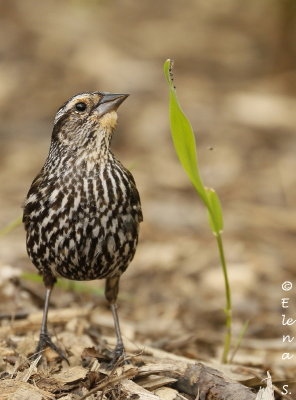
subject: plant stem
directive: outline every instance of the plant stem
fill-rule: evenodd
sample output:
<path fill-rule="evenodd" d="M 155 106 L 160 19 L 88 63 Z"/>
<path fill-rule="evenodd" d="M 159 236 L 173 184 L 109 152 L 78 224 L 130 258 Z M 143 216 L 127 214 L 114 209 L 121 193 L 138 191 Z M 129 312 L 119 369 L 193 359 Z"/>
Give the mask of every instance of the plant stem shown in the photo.
<path fill-rule="evenodd" d="M 245 322 L 239 334 L 239 336 L 237 342 L 234 347 L 234 350 L 233 350 L 231 355 L 229 359 L 229 360 L 232 364 L 235 355 L 240 347 L 241 343 L 246 332 L 249 324 L 249 320 Z"/>
<path fill-rule="evenodd" d="M 226 317 L 226 331 L 224 343 L 224 348 L 222 358 L 222 363 L 227 363 L 231 344 L 232 332 L 232 310 L 231 291 L 229 282 L 227 269 L 224 252 L 222 237 L 220 233 L 216 235 L 217 244 L 219 250 L 219 254 L 223 272 L 225 285 L 226 302 L 226 306 L 224 310 Z"/>
<path fill-rule="evenodd" d="M 4 236 L 9 233 L 14 229 L 20 225 L 22 224 L 22 217 L 19 217 L 4 227 L 0 229 L 0 237 Z"/>

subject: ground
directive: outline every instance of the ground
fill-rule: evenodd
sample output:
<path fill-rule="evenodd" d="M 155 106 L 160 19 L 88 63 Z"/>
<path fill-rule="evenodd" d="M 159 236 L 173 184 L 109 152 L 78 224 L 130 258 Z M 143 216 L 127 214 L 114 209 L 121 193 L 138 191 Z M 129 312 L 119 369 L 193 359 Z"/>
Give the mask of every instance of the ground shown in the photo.
<path fill-rule="evenodd" d="M 232 290 L 234 346 L 246 321 L 250 324 L 232 360 L 232 370 L 241 375 L 233 377 L 246 385 L 256 384 L 270 371 L 273 381 L 280 388 L 289 381 L 291 396 L 296 367 L 296 342 L 283 343 L 283 335 L 295 336 L 295 325 L 283 325 L 283 314 L 292 318 L 296 313 L 295 289 L 285 292 L 281 286 L 286 280 L 296 286 L 294 257 L 296 221 L 294 208 L 296 193 L 295 122 L 295 45 L 289 39 L 293 34 L 295 13 L 289 10 L 289 1 L 270 7 L 267 1 L 240 6 L 236 0 L 229 0 L 222 11 L 214 1 L 203 4 L 192 0 L 186 9 L 173 0 L 169 8 L 165 3 L 123 1 L 82 3 L 78 1 L 61 4 L 56 1 L 41 3 L 31 0 L 25 3 L 14 1 L 3 4 L 0 70 L 1 81 L 0 222 L 3 228 L 21 216 L 21 206 L 29 186 L 47 155 L 53 118 L 57 108 L 71 95 L 86 90 L 102 90 L 132 94 L 119 111 L 119 125 L 114 137 L 113 148 L 117 156 L 134 174 L 142 200 L 144 217 L 138 249 L 134 260 L 122 278 L 119 301 L 119 311 L 128 354 L 137 354 L 138 359 L 133 358 L 131 367 L 140 368 L 165 358 L 178 356 L 216 366 L 221 371 L 224 367 L 220 364 L 225 330 L 225 301 L 224 284 L 214 236 L 210 233 L 204 208 L 179 164 L 172 145 L 169 129 L 167 89 L 162 70 L 164 59 L 175 58 L 175 77 L 179 99 L 195 130 L 202 176 L 206 185 L 217 190 L 223 206 L 225 227 L 223 237 Z M 92 366 L 101 360 L 103 349 L 114 347 L 114 334 L 111 315 L 103 296 L 104 281 L 84 283 L 82 287 L 64 282 L 53 292 L 49 322 L 50 330 L 69 354 L 75 380 L 60 375 L 69 368 L 50 353 L 38 369 L 27 360 L 37 342 L 44 292 L 43 284 L 31 275 L 35 271 L 26 254 L 23 226 L 19 225 L 1 236 L 0 271 L 1 352 L 0 367 L 2 380 L 14 378 L 14 382 L 25 382 L 58 397 L 79 398 L 104 378 L 104 371 Z M 281 298 L 289 298 L 289 309 L 282 308 Z M 282 360 L 282 354 L 289 352 L 292 360 Z M 174 387 L 174 383 L 161 382 L 162 386 Z M 242 369 L 247 367 L 246 378 L 242 378 Z M 92 378 L 89 371 L 92 367 L 97 374 Z M 52 393 L 57 386 L 61 394 Z"/>

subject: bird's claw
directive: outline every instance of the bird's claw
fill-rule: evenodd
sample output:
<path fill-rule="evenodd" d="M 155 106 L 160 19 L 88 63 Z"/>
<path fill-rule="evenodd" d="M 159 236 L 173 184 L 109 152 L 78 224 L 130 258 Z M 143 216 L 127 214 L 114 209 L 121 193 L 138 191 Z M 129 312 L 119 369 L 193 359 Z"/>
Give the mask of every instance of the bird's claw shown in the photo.
<path fill-rule="evenodd" d="M 129 362 L 126 358 L 126 355 L 124 347 L 122 344 L 119 344 L 118 346 L 117 344 L 114 350 L 111 354 L 112 354 L 110 364 L 109 364 L 111 369 L 112 368 L 117 365 L 120 365 L 129 364 Z"/>
<path fill-rule="evenodd" d="M 67 358 L 61 349 L 52 342 L 51 337 L 47 334 L 49 333 L 40 333 L 39 341 L 34 354 L 32 358 L 37 359 L 39 355 L 41 355 L 44 350 L 48 347 L 49 347 L 53 350 L 63 359 L 69 364 L 69 362 Z"/>

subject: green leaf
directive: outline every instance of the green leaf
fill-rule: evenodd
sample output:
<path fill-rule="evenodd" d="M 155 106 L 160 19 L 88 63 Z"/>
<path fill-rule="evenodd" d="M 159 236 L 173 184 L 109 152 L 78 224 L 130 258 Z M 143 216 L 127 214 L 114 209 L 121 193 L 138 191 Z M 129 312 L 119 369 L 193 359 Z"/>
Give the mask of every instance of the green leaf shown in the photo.
<path fill-rule="evenodd" d="M 21 277 L 26 280 L 28 280 L 34 282 L 42 282 L 43 280 L 43 279 L 39 274 L 35 273 L 29 273 L 26 272 L 22 273 Z"/>
<path fill-rule="evenodd" d="M 176 93 L 176 89 L 174 85 L 172 68 L 174 63 L 170 60 L 166 60 L 164 64 L 164 73 L 169 86 L 169 111 L 170 125 L 173 142 L 175 149 L 181 164 L 201 199 L 207 207 L 209 218 L 209 223 L 214 234 L 217 235 L 221 233 L 223 229 L 223 218 L 221 206 L 218 196 L 214 190 L 206 188 L 205 187 L 200 176 L 196 149 L 196 145 L 194 133 L 191 125 L 184 113 L 178 101 Z"/>
<path fill-rule="evenodd" d="M 206 193 L 208 201 L 208 210 L 209 222 L 211 226 L 212 231 L 216 234 L 218 234 L 222 233 L 223 229 L 223 217 L 221 204 L 218 196 L 214 189 L 210 188 L 206 188 Z"/>
<path fill-rule="evenodd" d="M 104 294 L 104 289 L 100 287 L 94 287 L 86 283 L 82 283 L 77 281 L 70 280 L 58 279 L 57 286 L 63 289 L 79 293 L 89 293 L 94 294 L 99 296 L 103 296 Z"/>
<path fill-rule="evenodd" d="M 186 172 L 190 180 L 203 201 L 206 205 L 207 198 L 203 184 L 199 174 L 195 138 L 191 124 L 185 115 L 178 101 L 173 81 L 172 68 L 172 61 L 167 60 L 164 65 L 164 70 L 165 76 L 169 85 L 169 109 L 170 125 L 172 136 L 174 146 L 179 159 L 182 166 Z"/>

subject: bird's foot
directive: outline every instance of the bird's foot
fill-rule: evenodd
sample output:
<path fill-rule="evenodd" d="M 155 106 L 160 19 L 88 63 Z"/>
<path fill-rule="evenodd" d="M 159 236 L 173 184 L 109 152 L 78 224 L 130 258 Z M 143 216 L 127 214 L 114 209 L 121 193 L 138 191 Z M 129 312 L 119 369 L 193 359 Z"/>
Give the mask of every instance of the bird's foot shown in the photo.
<path fill-rule="evenodd" d="M 126 356 L 125 350 L 123 344 L 117 344 L 114 350 L 111 354 L 110 368 L 112 368 L 116 366 L 128 364 L 130 363 Z"/>
<path fill-rule="evenodd" d="M 53 350 L 63 359 L 69 364 L 69 362 L 63 351 L 57 346 L 52 342 L 51 338 L 48 333 L 40 333 L 39 341 L 34 354 L 32 358 L 37 359 L 40 355 L 42 356 L 43 351 L 48 347 L 49 347 Z"/>

